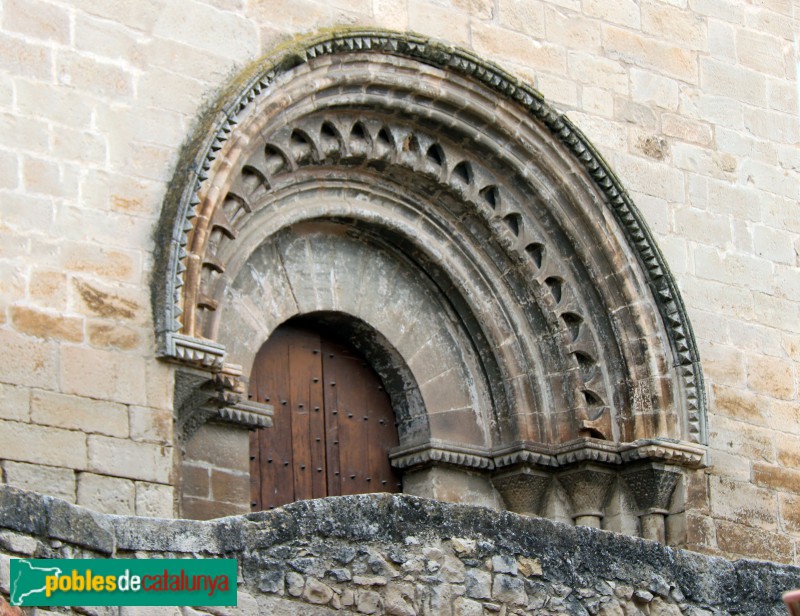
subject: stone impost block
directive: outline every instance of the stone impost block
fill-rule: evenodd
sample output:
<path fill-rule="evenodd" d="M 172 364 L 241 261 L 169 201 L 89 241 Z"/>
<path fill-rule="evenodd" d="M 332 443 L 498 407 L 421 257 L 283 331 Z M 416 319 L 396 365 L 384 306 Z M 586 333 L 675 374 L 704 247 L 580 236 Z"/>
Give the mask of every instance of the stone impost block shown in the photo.
<path fill-rule="evenodd" d="M 622 475 L 633 494 L 640 511 L 641 533 L 644 538 L 666 543 L 666 532 L 665 517 L 668 512 L 671 498 L 681 476 L 681 471 L 662 464 L 650 463 L 623 471 Z"/>

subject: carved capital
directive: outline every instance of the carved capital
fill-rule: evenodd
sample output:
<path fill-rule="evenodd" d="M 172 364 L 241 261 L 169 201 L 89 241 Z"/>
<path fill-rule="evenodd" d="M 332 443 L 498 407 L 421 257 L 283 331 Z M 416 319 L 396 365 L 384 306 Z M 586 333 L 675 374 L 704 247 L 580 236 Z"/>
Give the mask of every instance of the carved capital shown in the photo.
<path fill-rule="evenodd" d="M 537 515 L 541 508 L 543 497 L 552 479 L 553 474 L 532 468 L 526 465 L 522 465 L 499 473 L 492 478 L 492 482 L 505 501 L 509 510 L 520 514 L 532 516 Z"/>
<path fill-rule="evenodd" d="M 572 515 L 577 525 L 600 527 L 600 523 L 604 515 L 603 508 L 616 476 L 615 472 L 599 465 L 588 463 L 583 463 L 571 469 L 561 472 L 558 477 L 569 499 L 573 511 Z"/>
<path fill-rule="evenodd" d="M 638 465 L 622 472 L 623 477 L 629 487 L 642 514 L 649 514 L 653 513 L 666 514 L 668 510 L 671 497 L 681 476 L 681 472 L 676 468 L 656 463 L 649 463 L 644 465 Z"/>

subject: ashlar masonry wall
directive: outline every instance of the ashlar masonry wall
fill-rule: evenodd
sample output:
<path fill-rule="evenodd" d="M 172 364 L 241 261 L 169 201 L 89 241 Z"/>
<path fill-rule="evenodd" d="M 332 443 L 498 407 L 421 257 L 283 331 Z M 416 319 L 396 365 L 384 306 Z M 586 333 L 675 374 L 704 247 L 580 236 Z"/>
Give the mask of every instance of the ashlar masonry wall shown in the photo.
<path fill-rule="evenodd" d="M 300 502 L 273 511 L 206 522 L 119 517 L 93 513 L 62 501 L 9 488 L 0 488 L 0 593 L 9 597 L 9 558 L 42 557 L 200 558 L 227 557 L 239 560 L 238 606 L 234 608 L 148 608 L 148 614 L 217 615 L 293 614 L 322 615 L 343 613 L 396 615 L 481 616 L 487 614 L 598 615 L 703 616 L 736 614 L 784 614 L 780 593 L 800 584 L 800 568 L 745 560 L 735 562 L 667 548 L 653 542 L 475 507 L 444 503 L 400 495 L 364 495 Z M 114 608 L 76 608 L 71 613 L 107 615 L 130 612 Z"/>
<path fill-rule="evenodd" d="M 171 516 L 174 512 L 173 369 L 155 359 L 149 285 L 154 230 L 178 154 L 202 108 L 248 63 L 299 35 L 327 28 L 374 26 L 421 33 L 475 51 L 532 84 L 574 121 L 609 162 L 644 214 L 680 286 L 700 347 L 710 401 L 709 469 L 685 485 L 686 527 L 676 534 L 686 546 L 719 554 L 800 563 L 800 241 L 797 48 L 800 9 L 794 0 L 734 1 L 470 0 L 274 0 L 268 3 L 237 0 L 6 0 L 0 13 L 0 460 L 1 482 L 57 496 L 105 513 Z"/>

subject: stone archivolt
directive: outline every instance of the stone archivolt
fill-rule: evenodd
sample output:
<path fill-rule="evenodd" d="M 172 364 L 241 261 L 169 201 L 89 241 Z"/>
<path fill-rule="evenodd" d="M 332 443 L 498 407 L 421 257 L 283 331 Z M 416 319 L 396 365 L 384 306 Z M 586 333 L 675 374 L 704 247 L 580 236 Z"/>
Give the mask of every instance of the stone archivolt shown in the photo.
<path fill-rule="evenodd" d="M 314 41 L 256 70 L 234 98 L 226 99 L 209 122 L 214 126 L 186 152 L 164 209 L 164 229 L 172 229 L 158 260 L 154 308 L 163 357 L 214 374 L 232 363 L 247 366 L 273 330 L 291 317 L 310 314 L 346 325 L 385 382 L 397 415 L 401 444 L 392 457 L 397 467 L 412 470 L 441 465 L 497 476 L 495 484 L 511 507 L 522 485 L 538 491 L 543 477 L 590 462 L 611 469 L 653 463 L 694 468 L 702 464 L 705 427 L 702 376 L 688 320 L 671 276 L 638 211 L 602 159 L 569 120 L 549 107 L 538 93 L 470 54 L 406 35 L 361 32 Z"/>

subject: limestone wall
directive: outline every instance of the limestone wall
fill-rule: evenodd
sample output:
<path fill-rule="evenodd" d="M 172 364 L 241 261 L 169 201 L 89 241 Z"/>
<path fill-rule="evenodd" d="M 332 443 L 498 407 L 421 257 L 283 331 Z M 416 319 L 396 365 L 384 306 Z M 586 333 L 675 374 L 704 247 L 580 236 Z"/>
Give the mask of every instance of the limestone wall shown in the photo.
<path fill-rule="evenodd" d="M 147 608 L 147 614 L 291 614 L 320 615 L 341 613 L 454 616 L 494 614 L 577 614 L 673 616 L 677 615 L 784 614 L 780 593 L 800 585 L 800 568 L 752 561 L 732 562 L 668 548 L 643 540 L 485 509 L 397 495 L 366 495 L 300 502 L 275 511 L 207 522 L 117 517 L 92 513 L 59 500 L 0 487 L 0 593 L 9 596 L 9 557 L 236 557 L 240 563 L 238 608 Z M 116 614 L 118 608 L 82 608 L 81 614 Z M 131 608 L 119 613 L 141 613 Z"/>
<path fill-rule="evenodd" d="M 800 563 L 800 274 L 797 266 L 800 247 L 797 55 L 798 5 L 792 1 L 651 0 L 608 2 L 601 0 L 274 0 L 267 2 L 204 0 L 9 0 L 3 3 L 0 36 L 0 349 L 0 482 L 54 495 L 108 513 L 172 516 L 176 478 L 172 429 L 172 368 L 155 360 L 149 285 L 153 232 L 178 153 L 201 109 L 243 66 L 295 36 L 320 29 L 357 25 L 415 31 L 464 47 L 493 60 L 536 87 L 583 130 L 614 169 L 643 212 L 680 285 L 700 347 L 710 399 L 710 469 L 687 484 L 685 544 L 716 553 Z"/>

